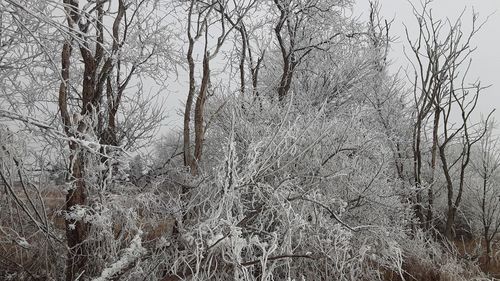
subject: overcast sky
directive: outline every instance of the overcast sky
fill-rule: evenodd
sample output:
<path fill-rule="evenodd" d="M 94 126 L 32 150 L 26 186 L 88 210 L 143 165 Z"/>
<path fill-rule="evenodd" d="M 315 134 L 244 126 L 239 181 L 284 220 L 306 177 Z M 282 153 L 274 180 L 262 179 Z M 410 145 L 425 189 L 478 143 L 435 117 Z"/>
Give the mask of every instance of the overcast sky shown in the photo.
<path fill-rule="evenodd" d="M 500 0 L 435 0 L 431 5 L 435 17 L 444 18 L 448 17 L 453 20 L 457 18 L 462 11 L 467 7 L 464 17 L 463 25 L 466 28 L 471 26 L 471 15 L 473 8 L 479 15 L 480 21 L 484 20 L 489 16 L 488 20 L 481 31 L 476 35 L 476 39 L 472 42 L 472 46 L 478 47 L 473 56 L 473 60 L 470 75 L 471 80 L 480 79 L 483 85 L 493 85 L 485 90 L 478 103 L 478 111 L 485 115 L 489 113 L 492 109 L 497 108 L 494 114 L 495 119 L 500 123 Z M 406 39 L 404 31 L 404 25 L 408 26 L 409 31 L 415 32 L 417 24 L 412 14 L 412 8 L 410 4 L 407 0 L 381 0 L 381 14 L 388 19 L 394 19 L 393 25 L 391 29 L 392 35 L 397 40 L 392 44 L 391 60 L 392 58 L 394 68 L 407 66 L 406 60 L 403 54 L 403 48 Z M 354 9 L 355 14 L 362 14 L 362 18 L 367 18 L 369 14 L 369 0 L 358 0 Z M 475 120 L 480 120 L 480 114 L 475 114 Z M 419 3 L 415 0 L 412 3 Z"/>

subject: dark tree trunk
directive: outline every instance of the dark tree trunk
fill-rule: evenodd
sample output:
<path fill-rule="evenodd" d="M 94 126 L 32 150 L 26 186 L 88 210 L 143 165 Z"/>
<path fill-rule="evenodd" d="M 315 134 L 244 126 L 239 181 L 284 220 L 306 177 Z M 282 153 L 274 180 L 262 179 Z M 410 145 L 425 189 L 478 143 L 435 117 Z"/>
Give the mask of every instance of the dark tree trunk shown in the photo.
<path fill-rule="evenodd" d="M 193 157 L 191 153 L 190 126 L 191 116 L 191 112 L 195 94 L 195 63 L 193 57 L 194 44 L 195 42 L 192 36 L 191 31 L 191 19 L 194 5 L 194 1 L 191 1 L 189 10 L 188 19 L 188 25 L 187 29 L 188 40 L 189 44 L 187 54 L 187 58 L 189 70 L 189 89 L 186 103 L 184 111 L 183 130 L 183 146 L 184 166 L 189 167 L 193 171 Z"/>
<path fill-rule="evenodd" d="M 203 150 L 204 134 L 204 109 L 208 88 L 210 72 L 209 65 L 209 54 L 205 53 L 203 64 L 203 72 L 201 84 L 199 94 L 198 94 L 195 106 L 195 118 L 194 122 L 195 132 L 195 143 L 194 160 L 191 166 L 191 171 L 194 176 L 198 173 L 198 166 L 201 159 Z"/>
<path fill-rule="evenodd" d="M 85 247 L 83 243 L 87 237 L 88 225 L 81 220 L 73 220 L 65 219 L 67 244 L 69 248 L 66 269 L 66 280 L 71 281 L 75 280 L 80 275 L 84 272 L 85 266 L 87 262 L 87 255 Z M 75 206 L 85 206 L 87 202 L 87 198 L 84 177 L 84 164 L 81 153 L 77 151 L 78 149 L 77 145 L 73 144 L 72 143 L 71 148 L 74 154 L 70 158 L 70 163 L 73 163 L 71 168 L 72 176 L 72 180 L 75 181 L 75 187 L 66 194 L 66 203 L 65 208 L 66 212 L 72 212 Z"/>
<path fill-rule="evenodd" d="M 433 133 L 433 139 L 431 155 L 431 183 L 428 190 L 428 199 L 426 219 L 426 229 L 431 229 L 433 218 L 433 210 L 434 196 L 433 187 L 435 179 L 436 164 L 437 160 L 438 140 L 438 132 L 440 117 L 441 112 L 439 107 L 436 107 L 434 112 Z"/>
<path fill-rule="evenodd" d="M 449 241 L 453 241 L 453 240 L 455 237 L 455 231 L 454 227 L 455 223 L 456 209 L 455 207 L 450 207 L 447 212 L 447 216 L 445 228 L 445 236 Z"/>

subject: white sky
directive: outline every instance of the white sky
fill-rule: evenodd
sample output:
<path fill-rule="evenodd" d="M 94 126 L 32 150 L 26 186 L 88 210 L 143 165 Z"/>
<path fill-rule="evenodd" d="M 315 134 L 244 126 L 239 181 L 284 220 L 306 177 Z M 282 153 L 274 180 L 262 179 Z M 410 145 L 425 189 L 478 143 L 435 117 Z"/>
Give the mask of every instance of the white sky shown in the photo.
<path fill-rule="evenodd" d="M 479 79 L 484 86 L 492 84 L 492 86 L 483 92 L 483 96 L 479 98 L 477 113 L 474 117 L 474 121 L 480 121 L 480 114 L 487 115 L 492 109 L 497 108 L 493 116 L 496 120 L 500 122 L 500 0 L 434 0 L 430 7 L 433 9 L 433 14 L 438 18 L 444 18 L 449 17 L 452 21 L 456 19 L 466 6 L 467 8 L 463 20 L 464 28 L 471 27 L 470 21 L 473 8 L 479 15 L 479 20 L 482 21 L 490 16 L 487 22 L 477 35 L 475 39 L 471 44 L 477 48 L 472 57 L 473 61 L 469 75 L 471 81 Z M 380 0 L 382 16 L 388 19 L 394 19 L 392 27 L 392 36 L 396 38 L 392 46 L 391 60 L 395 69 L 408 66 L 403 53 L 403 47 L 406 42 L 406 37 L 404 31 L 404 24 L 408 27 L 409 31 L 416 31 L 417 24 L 412 14 L 412 8 L 408 0 Z M 369 0 L 358 0 L 354 10 L 354 14 L 361 14 L 363 19 L 369 16 Z M 412 0 L 413 3 L 418 4 L 418 0 Z"/>

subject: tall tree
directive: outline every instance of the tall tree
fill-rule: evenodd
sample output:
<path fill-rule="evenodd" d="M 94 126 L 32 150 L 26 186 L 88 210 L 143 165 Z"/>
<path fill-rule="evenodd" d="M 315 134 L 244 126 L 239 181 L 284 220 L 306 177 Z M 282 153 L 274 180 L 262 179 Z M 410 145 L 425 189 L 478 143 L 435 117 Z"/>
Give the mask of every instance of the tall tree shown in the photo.
<path fill-rule="evenodd" d="M 454 182 L 451 176 L 451 170 L 458 160 L 463 160 L 460 175 L 464 176 L 465 170 L 469 163 L 469 151 L 471 146 L 480 139 L 481 135 L 472 138 L 470 115 L 474 112 L 479 94 L 483 89 L 478 82 L 468 86 L 466 80 L 470 64 L 469 60 L 474 49 L 470 44 L 472 39 L 481 28 L 484 23 L 478 23 L 477 14 L 472 14 L 472 30 L 466 34 L 462 29 L 462 22 L 463 14 L 454 22 L 435 19 L 430 8 L 431 1 L 427 0 L 422 3 L 421 9 L 413 6 L 413 13 L 418 23 L 418 33 L 415 39 L 411 38 L 410 33 L 406 29 L 406 36 L 410 47 L 411 61 L 414 73 L 410 76 L 413 90 L 415 110 L 415 120 L 413 128 L 413 141 L 414 183 L 416 190 L 413 201 L 415 213 L 421 225 L 430 228 L 433 217 L 433 187 L 435 183 L 438 154 L 442 162 L 443 172 L 447 181 L 448 191 L 448 216 L 446 230 L 448 239 L 452 236 L 451 229 L 455 221 L 454 214 L 460 202 L 463 188 L 463 178 L 460 179 L 457 196 L 454 201 Z M 426 156 L 424 152 L 426 127 L 429 120 L 433 121 L 430 126 L 432 135 L 430 164 L 431 174 L 426 182 L 423 170 Z M 446 147 L 461 135 L 464 140 L 464 152 L 450 164 Z M 459 128 L 452 129 L 452 113 L 458 111 L 461 117 Z M 423 192 L 427 188 L 427 212 L 424 211 Z"/>
<path fill-rule="evenodd" d="M 169 46 L 160 41 L 161 36 L 158 32 L 159 24 L 152 29 L 149 25 L 155 20 L 160 21 L 154 18 L 143 19 L 141 9 L 155 10 L 155 4 L 144 0 L 128 2 L 123 0 L 90 2 L 80 5 L 79 0 L 63 0 L 63 5 L 66 16 L 67 30 L 61 54 L 61 74 L 62 80 L 59 87 L 58 106 L 71 153 L 69 157 L 70 161 L 71 181 L 75 184 L 66 197 L 66 213 L 72 214 L 89 204 L 89 194 L 95 188 L 87 181 L 90 176 L 87 141 L 94 142 L 101 157 L 99 161 L 109 169 L 113 169 L 112 150 L 118 146 L 124 138 L 118 128 L 118 113 L 124 99 L 124 94 L 133 77 L 139 75 L 152 57 L 159 56 Z M 89 224 L 79 217 L 75 219 L 70 215 L 66 221 L 67 229 L 66 233 L 68 246 L 70 250 L 67 262 L 66 277 L 68 281 L 87 274 L 86 265 L 89 254 L 85 244 Z M 127 45 L 138 45 L 138 56 L 128 58 L 126 52 Z M 109 172 L 102 172 L 99 185 L 107 184 Z M 154 117 L 150 122 L 158 122 Z M 106 25 L 108 21 L 112 22 L 110 26 Z M 142 130 L 149 129 L 147 125 Z M 83 66 L 83 71 L 78 70 Z"/>
<path fill-rule="evenodd" d="M 277 91 L 279 101 L 283 100 L 287 95 L 290 90 L 294 74 L 297 68 L 304 59 L 314 51 L 327 51 L 334 46 L 344 36 L 350 37 L 354 36 L 348 25 L 345 24 L 342 17 L 338 11 L 348 7 L 351 3 L 347 1 L 301 0 L 273 0 L 274 5 L 278 13 L 278 18 L 275 23 L 274 29 L 274 33 L 278 46 L 281 57 L 282 68 Z"/>
<path fill-rule="evenodd" d="M 207 2 L 195 0 L 190 0 L 187 15 L 187 28 L 186 32 L 188 41 L 188 47 L 186 57 L 188 64 L 189 88 L 186 102 L 184 110 L 183 129 L 183 145 L 184 165 L 189 167 L 192 175 L 197 175 L 199 171 L 199 165 L 203 152 L 203 146 L 205 135 L 205 105 L 210 85 L 210 62 L 217 56 L 228 36 L 240 26 L 242 18 L 246 15 L 249 10 L 255 5 L 256 1 L 238 3 L 227 0 L 214 0 Z M 199 85 L 196 84 L 197 76 L 195 72 L 196 63 L 194 58 L 195 44 L 201 37 L 203 41 L 202 50 L 203 50 L 201 66 L 202 72 Z M 194 144 L 191 143 L 191 121 L 193 106 L 194 101 Z M 214 26 L 218 26 L 216 42 L 210 42 L 211 35 L 212 30 L 217 30 Z M 192 152 L 192 146 L 194 146 L 194 152 Z"/>
<path fill-rule="evenodd" d="M 500 168 L 500 160 L 499 139 L 493 135 L 494 123 L 492 120 L 489 124 L 483 124 L 487 131 L 485 135 L 481 140 L 478 149 L 474 152 L 472 163 L 473 170 L 479 179 L 477 186 L 472 182 L 473 198 L 472 207 L 475 211 L 477 217 L 480 222 L 482 235 L 486 245 L 487 262 L 489 263 L 493 254 L 492 249 L 492 244 L 493 240 L 500 231 L 500 190 L 498 183 Z"/>

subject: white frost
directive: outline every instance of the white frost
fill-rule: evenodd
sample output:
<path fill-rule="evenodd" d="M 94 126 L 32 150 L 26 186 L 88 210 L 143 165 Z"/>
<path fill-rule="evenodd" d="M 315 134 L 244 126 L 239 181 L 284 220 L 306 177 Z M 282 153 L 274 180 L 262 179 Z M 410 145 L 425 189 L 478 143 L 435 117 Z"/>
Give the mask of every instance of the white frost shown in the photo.
<path fill-rule="evenodd" d="M 224 237 L 224 235 L 220 233 L 214 236 L 210 239 L 208 239 L 207 243 L 208 247 L 211 247 Z"/>
<path fill-rule="evenodd" d="M 129 247 L 125 249 L 124 253 L 120 259 L 111 265 L 107 268 L 103 270 L 100 277 L 93 279 L 93 281 L 104 281 L 109 280 L 116 275 L 120 273 L 139 258 L 146 253 L 146 249 L 142 246 L 140 234 L 141 235 L 140 231 L 133 239 Z"/>
<path fill-rule="evenodd" d="M 21 237 L 17 242 L 18 245 L 22 247 L 27 248 L 31 246 L 24 237 Z"/>

